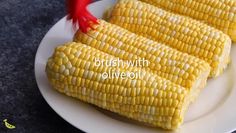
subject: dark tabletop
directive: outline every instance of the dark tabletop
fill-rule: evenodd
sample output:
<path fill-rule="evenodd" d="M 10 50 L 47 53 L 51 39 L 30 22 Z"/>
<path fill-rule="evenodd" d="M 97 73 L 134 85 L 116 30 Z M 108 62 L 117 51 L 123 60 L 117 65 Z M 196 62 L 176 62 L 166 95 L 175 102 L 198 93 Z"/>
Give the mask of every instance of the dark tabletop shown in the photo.
<path fill-rule="evenodd" d="M 55 113 L 45 101 L 41 95 L 35 81 L 34 72 L 34 62 L 36 51 L 41 40 L 49 29 L 61 18 L 66 15 L 64 5 L 64 0 L 0 0 L 0 124 L 0 133 L 52 133 L 78 133 L 80 131 L 72 126 Z M 8 119 L 8 122 L 15 125 L 17 129 L 9 130 L 3 124 L 3 119 Z"/>
<path fill-rule="evenodd" d="M 37 86 L 34 75 L 34 62 L 36 51 L 41 40 L 49 29 L 61 18 L 66 15 L 64 5 L 65 5 L 64 0 L 0 0 L 0 124 L 0 133 L 73 133 L 78 133 L 82 132 L 75 128 L 65 121 L 52 110 L 42 97 Z M 3 123 L 3 119 L 8 119 L 9 123 L 13 124 L 17 127 L 11 130 L 6 128 Z"/>

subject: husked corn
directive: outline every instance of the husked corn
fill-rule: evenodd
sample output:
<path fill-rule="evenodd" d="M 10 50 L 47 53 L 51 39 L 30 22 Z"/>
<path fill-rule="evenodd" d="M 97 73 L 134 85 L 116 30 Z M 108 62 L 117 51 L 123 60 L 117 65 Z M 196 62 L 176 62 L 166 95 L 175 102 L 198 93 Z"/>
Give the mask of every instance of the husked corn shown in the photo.
<path fill-rule="evenodd" d="M 216 77 L 220 75 L 227 66 L 229 62 L 231 45 L 231 40 L 227 35 L 220 31 L 203 23 L 197 21 L 190 18 L 178 15 L 168 12 L 164 10 L 148 4 L 135 0 L 120 0 L 110 11 L 109 22 L 115 24 L 131 31 L 137 34 L 167 45 L 178 50 L 189 54 L 199 58 L 209 63 L 211 67 L 211 72 L 210 77 Z"/>
<path fill-rule="evenodd" d="M 172 11 L 172 12 L 188 16 L 206 23 L 222 31 L 230 36 L 233 41 L 236 41 L 236 1 L 234 0 L 140 0 L 148 3 L 162 8 L 166 10 Z"/>
<path fill-rule="evenodd" d="M 149 70 L 158 75 L 186 88 L 191 89 L 199 89 L 203 88 L 206 82 L 210 69 L 209 65 L 204 61 L 197 58 L 173 49 L 167 46 L 148 39 L 134 34 L 120 27 L 106 22 L 100 19 L 100 24 L 95 27 L 95 30 L 91 30 L 86 33 L 79 31 L 75 34 L 74 41 L 82 43 L 92 47 L 119 58 L 123 60 L 130 60 L 132 61 L 140 59 L 138 58 L 143 58 L 149 61 L 149 65 L 143 69 Z"/>
<path fill-rule="evenodd" d="M 152 126 L 157 126 L 166 129 L 177 129 L 183 121 L 185 112 L 189 104 L 190 100 L 189 100 L 196 90 L 190 91 L 184 88 L 141 68 L 133 67 L 128 67 L 127 64 L 121 67 L 117 66 L 113 67 L 104 65 L 100 66 L 96 66 L 94 59 L 98 59 L 115 60 L 116 58 L 84 44 L 71 42 L 56 48 L 54 53 L 47 62 L 46 71 L 48 78 L 53 88 L 60 92 L 86 102 L 111 111 L 135 120 L 146 123 Z M 135 79 L 123 78 L 108 78 L 104 79 L 102 75 L 110 70 L 125 72 L 131 72 L 140 71 L 143 75 Z"/>

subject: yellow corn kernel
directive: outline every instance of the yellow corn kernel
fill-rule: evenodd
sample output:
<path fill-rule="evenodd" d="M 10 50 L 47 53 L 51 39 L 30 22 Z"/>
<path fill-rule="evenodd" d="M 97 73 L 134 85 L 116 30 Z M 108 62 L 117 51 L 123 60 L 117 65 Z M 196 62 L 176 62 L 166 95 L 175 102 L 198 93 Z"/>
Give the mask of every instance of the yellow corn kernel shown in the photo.
<path fill-rule="evenodd" d="M 172 12 L 191 17 L 198 20 L 202 21 L 220 30 L 224 31 L 224 33 L 229 35 L 233 41 L 236 41 L 236 1 L 234 0 L 223 1 L 215 0 L 200 1 L 198 0 L 175 0 L 177 1 L 169 0 L 140 0 L 142 1 L 164 9 Z M 122 9 L 118 11 L 122 12 Z M 131 5 L 131 3 L 128 4 Z"/>
<path fill-rule="evenodd" d="M 211 71 L 210 77 L 216 77 L 220 75 L 223 70 L 227 67 L 228 63 L 224 61 L 229 56 L 231 47 L 231 40 L 227 35 L 220 31 L 203 23 L 197 21 L 190 18 L 174 14 L 157 7 L 135 0 L 120 0 L 111 10 L 111 15 L 109 21 L 114 24 L 118 25 L 130 31 L 156 41 L 167 45 L 182 52 L 195 56 L 209 63 L 212 68 Z M 166 6 L 166 0 L 142 0 L 149 3 L 152 1 L 158 5 L 162 3 L 161 5 Z M 188 1 L 189 0 L 175 1 L 167 0 L 167 3 L 171 3 L 180 6 L 182 5 L 176 3 L 181 2 L 186 2 L 191 3 L 191 1 L 198 1 L 194 0 Z M 137 20 L 134 22 L 130 22 L 122 21 L 131 18 Z M 218 60 L 214 60 L 211 54 L 219 56 Z M 135 10 L 135 11 L 140 12 L 135 16 L 130 12 Z M 126 7 L 128 4 L 132 5 L 128 10 Z M 147 13 L 153 16 L 148 18 L 146 15 Z M 218 62 L 218 65 L 214 65 L 213 66 L 214 62 Z M 152 26 L 148 23 L 155 22 Z M 135 24 L 138 27 L 132 28 Z M 118 9 L 120 13 L 116 13 Z M 126 14 L 122 13 L 126 11 Z M 188 6 L 185 7 L 188 8 Z"/>
<path fill-rule="evenodd" d="M 167 129 L 177 129 L 183 121 L 184 117 L 183 113 L 187 107 L 191 97 L 194 92 L 184 88 L 154 74 L 139 67 L 128 67 L 128 63 L 124 63 L 124 67 L 116 66 L 95 66 L 94 58 L 111 60 L 115 60 L 119 59 L 115 57 L 102 52 L 98 50 L 80 43 L 71 42 L 64 45 L 57 49 L 52 57 L 48 59 L 46 70 L 48 79 L 53 88 L 64 94 L 77 98 L 83 101 L 97 106 L 102 108 L 139 121 L 144 122 L 153 126 L 161 127 Z M 145 75 L 134 80 L 127 78 L 123 79 L 118 77 L 118 79 L 110 79 L 112 78 L 103 79 L 102 74 L 106 72 L 111 68 L 116 71 L 128 72 L 139 71 Z M 71 64 L 71 67 L 75 69 L 74 73 L 65 73 L 66 69 L 63 71 L 58 71 L 54 68 L 64 68 L 67 64 Z M 79 52 L 84 56 L 69 58 L 75 52 Z M 68 58 L 67 62 L 63 62 L 63 64 L 56 64 L 57 60 Z M 55 53 L 60 51 L 66 55 L 63 57 Z M 72 64 L 73 60 L 80 62 L 78 66 Z M 97 67 L 101 67 L 101 69 L 93 69 Z M 61 78 L 57 78 L 59 74 Z M 123 84 L 124 81 L 127 85 Z"/>

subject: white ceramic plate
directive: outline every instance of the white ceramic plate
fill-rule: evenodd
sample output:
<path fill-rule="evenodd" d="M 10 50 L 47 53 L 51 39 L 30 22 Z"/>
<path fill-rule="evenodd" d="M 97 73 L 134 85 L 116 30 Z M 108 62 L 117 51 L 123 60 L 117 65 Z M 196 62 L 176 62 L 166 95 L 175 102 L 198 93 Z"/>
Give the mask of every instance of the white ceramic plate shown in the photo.
<path fill-rule="evenodd" d="M 67 22 L 65 18 L 63 18 L 56 24 L 55 24 L 45 36 L 38 49 L 35 61 L 35 74 L 38 86 L 43 96 L 50 106 L 64 119 L 76 127 L 84 131 L 89 132 L 103 133 L 107 132 L 118 133 L 161 133 L 168 132 L 157 128 L 151 128 L 138 124 L 109 112 L 101 110 L 93 106 L 83 103 L 78 100 L 65 96 L 53 90 L 48 83 L 45 71 L 46 60 L 51 56 L 56 46 L 72 40 L 73 34 L 71 24 Z M 195 103 L 191 105 L 186 115 L 185 121 L 181 128 L 176 132 L 187 133 L 217 133 L 230 132 L 236 129 L 236 87 L 234 82 L 236 74 L 235 72 L 236 68 L 236 44 L 232 49 L 232 63 L 223 75 L 216 79 L 208 81 L 208 85 L 203 91 Z M 106 9 L 111 5 L 115 3 L 115 0 L 103 0 L 90 5 L 90 10 L 96 17 L 101 18 L 104 11 Z"/>

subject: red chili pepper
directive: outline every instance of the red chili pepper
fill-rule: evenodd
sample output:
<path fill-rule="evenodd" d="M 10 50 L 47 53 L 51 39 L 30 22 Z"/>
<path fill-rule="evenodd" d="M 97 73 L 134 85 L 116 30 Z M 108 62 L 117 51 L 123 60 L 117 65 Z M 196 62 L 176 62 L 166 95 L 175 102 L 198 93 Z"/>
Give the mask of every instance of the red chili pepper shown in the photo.
<path fill-rule="evenodd" d="M 67 9 L 68 15 L 67 20 L 72 20 L 72 22 L 75 28 L 77 28 L 79 25 L 79 29 L 86 34 L 89 28 L 93 29 L 92 25 L 94 24 L 98 24 L 97 18 L 95 17 L 88 11 L 87 7 L 91 0 L 67 0 Z"/>

